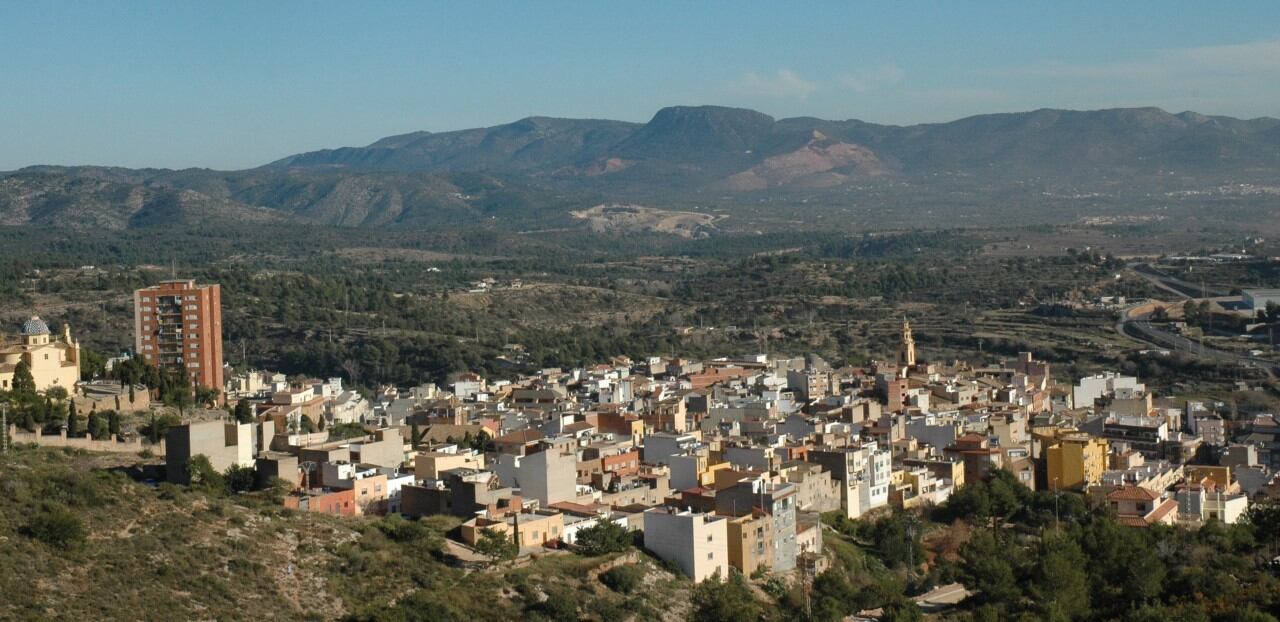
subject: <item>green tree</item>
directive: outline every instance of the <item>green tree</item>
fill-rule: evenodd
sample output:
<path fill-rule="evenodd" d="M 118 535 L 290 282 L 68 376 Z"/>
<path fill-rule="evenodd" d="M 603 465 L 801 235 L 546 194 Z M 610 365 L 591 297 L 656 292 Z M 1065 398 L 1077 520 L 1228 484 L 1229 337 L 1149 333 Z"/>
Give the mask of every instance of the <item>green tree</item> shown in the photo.
<path fill-rule="evenodd" d="M 256 479 L 256 470 L 252 467 L 245 467 L 237 465 L 231 465 L 223 472 L 223 477 L 227 491 L 233 493 L 247 492 L 253 489 Z"/>
<path fill-rule="evenodd" d="M 17 363 L 14 370 L 14 377 L 12 383 L 12 389 L 14 393 L 20 396 L 30 396 L 35 394 L 36 390 L 35 382 L 29 364 L 24 360 Z"/>
<path fill-rule="evenodd" d="M 518 554 L 518 548 L 513 540 L 502 532 L 488 528 L 482 528 L 474 548 L 476 552 L 488 558 L 493 562 L 513 560 Z"/>
<path fill-rule="evenodd" d="M 1010 560 L 1015 549 L 1001 544 L 989 530 L 974 531 L 970 539 L 961 549 L 961 571 L 965 585 L 976 591 L 975 603 L 1007 604 L 1017 602 L 1021 597 L 1021 591 L 1014 565 Z"/>
<path fill-rule="evenodd" d="M 226 482 L 224 476 L 213 468 L 207 456 L 199 453 L 189 459 L 185 469 L 189 479 L 189 487 L 202 489 L 211 493 L 220 493 L 226 490 Z"/>
<path fill-rule="evenodd" d="M 765 617 L 765 610 L 761 602 L 756 599 L 740 573 L 730 569 L 729 576 L 723 580 L 718 573 L 698 584 L 692 594 L 693 619 L 702 622 L 739 622 L 759 620 Z"/>
<path fill-rule="evenodd" d="M 1051 617 L 1064 617 L 1075 620 L 1089 619 L 1090 613 L 1090 590 L 1087 561 L 1078 544 L 1068 536 L 1049 533 L 1045 535 L 1040 542 L 1030 589 L 1032 597 L 1041 608 L 1041 615 L 1047 619 Z"/>
<path fill-rule="evenodd" d="M 116 410 L 107 411 L 108 428 L 109 434 L 119 436 L 121 431 L 119 414 Z"/>
<path fill-rule="evenodd" d="M 234 419 L 239 423 L 250 423 L 254 420 L 253 407 L 250 401 L 245 398 L 241 398 L 236 403 L 233 412 Z"/>
<path fill-rule="evenodd" d="M 109 429 L 107 421 L 95 410 L 91 410 L 88 416 L 87 423 L 87 432 L 92 439 L 99 440 L 107 438 L 109 434 Z"/>
<path fill-rule="evenodd" d="M 581 530 L 576 535 L 575 544 L 579 552 L 585 555 L 594 556 L 622 552 L 628 549 L 632 545 L 633 537 L 628 529 L 614 521 L 606 519 L 599 519 L 596 524 Z"/>
<path fill-rule="evenodd" d="M 68 437 L 78 435 L 79 433 L 78 418 L 74 401 L 67 401 L 67 415 L 66 432 Z"/>

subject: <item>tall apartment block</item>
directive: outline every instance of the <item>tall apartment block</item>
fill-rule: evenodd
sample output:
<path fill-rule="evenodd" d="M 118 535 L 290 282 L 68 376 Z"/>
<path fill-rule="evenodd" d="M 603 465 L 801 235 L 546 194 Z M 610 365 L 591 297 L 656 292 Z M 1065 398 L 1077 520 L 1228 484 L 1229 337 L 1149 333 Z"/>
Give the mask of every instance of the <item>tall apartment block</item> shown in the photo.
<path fill-rule="evenodd" d="M 220 285 L 196 285 L 195 280 L 168 280 L 154 286 L 136 290 L 134 295 L 136 351 L 150 364 L 167 370 L 180 369 L 185 371 L 195 384 L 215 389 L 220 393 L 223 389 L 223 363 Z"/>

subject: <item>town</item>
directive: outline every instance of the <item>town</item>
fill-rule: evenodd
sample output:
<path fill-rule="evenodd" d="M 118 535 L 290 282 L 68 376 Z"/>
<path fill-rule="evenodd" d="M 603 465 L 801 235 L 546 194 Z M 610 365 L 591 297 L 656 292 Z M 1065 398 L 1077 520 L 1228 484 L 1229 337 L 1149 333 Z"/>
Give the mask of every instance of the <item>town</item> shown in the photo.
<path fill-rule="evenodd" d="M 150 480 L 185 486 L 234 481 L 241 491 L 276 489 L 283 508 L 348 517 L 395 514 L 411 520 L 444 515 L 459 519 L 446 550 L 456 562 L 476 566 L 598 548 L 620 551 L 632 542 L 697 583 L 737 574 L 811 580 L 831 565 L 823 546 L 834 524 L 927 512 L 974 486 L 997 479 L 1054 495 L 1054 525 L 1067 495 L 1131 528 L 1232 525 L 1249 519 L 1251 506 L 1280 500 L 1280 422 L 1273 413 L 1237 420 L 1224 416 L 1224 404 L 1154 395 L 1136 378 L 1111 372 L 1064 380 L 1030 351 L 1005 359 L 931 361 L 919 356 L 909 318 L 902 319 L 897 357 L 864 367 L 834 367 L 817 356 L 749 355 L 696 360 L 677 357 L 616 358 L 579 369 L 547 369 L 502 380 L 464 372 L 447 384 L 359 389 L 338 378 L 305 378 L 229 366 L 223 359 L 219 286 L 172 279 L 134 293 L 135 356 L 109 360 L 109 377 L 81 381 L 81 347 L 69 325 L 56 332 L 34 315 L 20 327 L 19 339 L 0 348 L 0 387 L 13 397 L 5 406 L 8 445 L 59 447 L 164 457 L 144 470 Z M 973 587 L 951 582 L 917 598 L 920 608 L 946 609 L 971 595 Z M 146 429 L 123 433 L 118 419 L 126 412 L 151 413 Z M 174 417 L 160 401 L 177 393 L 180 416 Z M 33 425 L 32 405 L 39 410 L 52 425 Z"/>

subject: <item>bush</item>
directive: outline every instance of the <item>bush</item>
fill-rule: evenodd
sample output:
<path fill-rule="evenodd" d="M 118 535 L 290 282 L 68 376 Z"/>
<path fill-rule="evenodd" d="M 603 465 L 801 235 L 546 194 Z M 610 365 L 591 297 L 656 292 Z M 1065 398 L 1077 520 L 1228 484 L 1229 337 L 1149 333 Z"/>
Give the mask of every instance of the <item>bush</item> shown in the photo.
<path fill-rule="evenodd" d="M 223 474 L 227 491 L 233 493 L 247 492 L 253 489 L 256 478 L 256 470 L 252 467 L 244 467 L 236 465 L 230 465 Z"/>
<path fill-rule="evenodd" d="M 613 591 L 624 594 L 631 594 L 642 584 L 645 573 L 642 567 L 637 564 L 623 564 L 615 567 L 601 574 L 599 578 L 604 585 Z"/>
<path fill-rule="evenodd" d="M 86 541 L 86 531 L 79 517 L 64 506 L 58 505 L 47 505 L 34 517 L 25 530 L 28 535 L 52 547 L 67 549 L 76 548 Z"/>

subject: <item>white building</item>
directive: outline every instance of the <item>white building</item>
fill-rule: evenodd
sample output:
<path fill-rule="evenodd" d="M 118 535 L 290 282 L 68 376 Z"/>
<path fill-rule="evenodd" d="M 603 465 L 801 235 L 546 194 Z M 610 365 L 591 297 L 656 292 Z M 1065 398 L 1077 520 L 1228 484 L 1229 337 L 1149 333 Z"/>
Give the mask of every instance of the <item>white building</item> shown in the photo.
<path fill-rule="evenodd" d="M 1235 524 L 1248 509 L 1248 500 L 1245 494 L 1228 494 L 1209 487 L 1194 485 L 1181 488 L 1176 493 L 1179 518 L 1184 521 L 1201 523 L 1213 520 L 1226 524 Z"/>
<path fill-rule="evenodd" d="M 1096 400 L 1105 396 L 1127 397 L 1145 394 L 1145 385 L 1139 382 L 1136 377 L 1122 376 L 1114 371 L 1081 378 L 1078 384 L 1073 387 L 1072 400 L 1075 408 L 1085 408 L 1093 406 Z"/>
<path fill-rule="evenodd" d="M 1243 291 L 1242 298 L 1244 305 L 1247 309 L 1255 313 L 1265 311 L 1268 303 L 1280 305 L 1280 289 L 1249 289 Z"/>
<path fill-rule="evenodd" d="M 660 558 L 676 565 L 696 583 L 719 573 L 720 577 L 727 577 L 729 572 L 728 523 L 725 517 L 663 507 L 648 510 L 644 514 L 644 546 Z"/>

